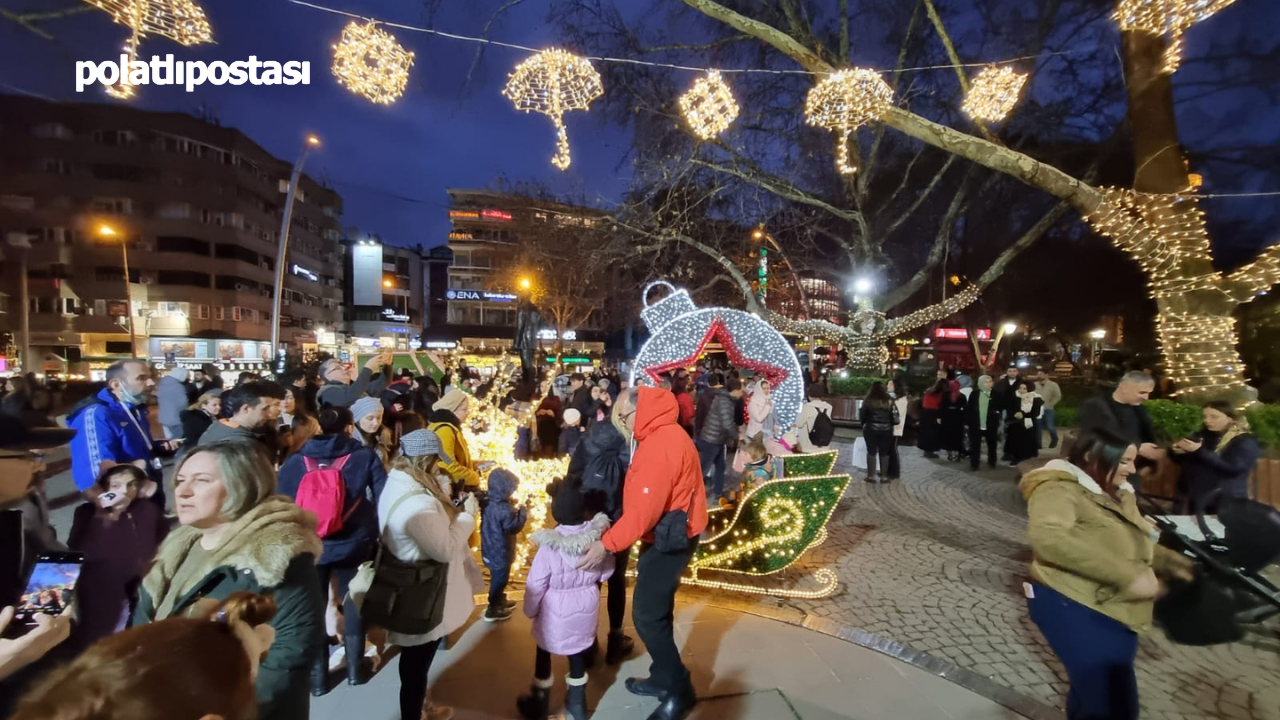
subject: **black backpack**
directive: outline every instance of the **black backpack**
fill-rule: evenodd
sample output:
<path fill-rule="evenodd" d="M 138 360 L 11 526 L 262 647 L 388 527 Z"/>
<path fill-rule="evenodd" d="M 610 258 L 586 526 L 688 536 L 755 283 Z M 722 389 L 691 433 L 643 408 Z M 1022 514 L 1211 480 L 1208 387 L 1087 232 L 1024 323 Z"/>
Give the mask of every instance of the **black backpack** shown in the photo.
<path fill-rule="evenodd" d="M 833 422 L 825 410 L 819 409 L 809 433 L 809 439 L 812 444 L 817 447 L 828 447 L 833 440 L 835 428 Z"/>

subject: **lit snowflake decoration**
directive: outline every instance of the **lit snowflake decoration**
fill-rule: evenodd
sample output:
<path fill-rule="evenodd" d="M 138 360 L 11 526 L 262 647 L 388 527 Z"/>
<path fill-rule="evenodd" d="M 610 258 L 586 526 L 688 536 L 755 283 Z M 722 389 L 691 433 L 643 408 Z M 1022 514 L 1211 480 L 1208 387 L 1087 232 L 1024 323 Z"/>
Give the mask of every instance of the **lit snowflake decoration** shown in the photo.
<path fill-rule="evenodd" d="M 1027 80 L 1027 74 L 1015 72 L 1010 66 L 992 67 L 984 68 L 974 79 L 962 107 L 963 111 L 969 116 L 977 120 L 993 123 L 1003 121 L 1019 100 L 1021 92 Z"/>
<path fill-rule="evenodd" d="M 561 170 L 566 170 L 571 162 L 567 131 L 563 122 L 563 113 L 573 110 L 587 110 L 591 102 L 603 94 L 602 78 L 587 59 L 559 49 L 547 49 L 523 61 L 509 77 L 502 94 L 513 102 L 517 110 L 545 114 L 551 118 L 557 131 L 557 150 L 551 163 Z"/>
<path fill-rule="evenodd" d="M 805 111 L 807 124 L 828 129 L 838 134 L 837 153 L 837 166 L 841 174 L 852 174 L 857 169 L 850 165 L 849 137 L 858 127 L 883 118 L 889 111 L 893 98 L 892 90 L 876 71 L 863 68 L 853 68 L 839 71 L 828 76 L 808 92 Z"/>
<path fill-rule="evenodd" d="M 340 83 L 349 90 L 379 104 L 391 104 L 401 96 L 407 83 L 408 74 L 414 60 L 414 53 L 406 50 L 390 34 L 378 29 L 373 21 L 362 24 L 352 20 L 344 30 L 339 44 L 335 45 L 332 71 Z"/>
<path fill-rule="evenodd" d="M 705 140 L 710 140 L 726 130 L 739 114 L 739 108 L 728 85 L 723 81 L 718 71 L 709 71 L 707 75 L 697 81 L 679 100 L 681 111 L 691 130 L 699 137 Z"/>

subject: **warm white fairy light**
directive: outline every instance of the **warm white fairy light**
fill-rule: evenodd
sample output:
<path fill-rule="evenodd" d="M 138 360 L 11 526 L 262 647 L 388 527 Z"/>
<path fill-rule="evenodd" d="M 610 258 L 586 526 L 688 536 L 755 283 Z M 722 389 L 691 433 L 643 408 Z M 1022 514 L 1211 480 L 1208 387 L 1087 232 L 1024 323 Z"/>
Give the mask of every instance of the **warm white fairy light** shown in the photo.
<path fill-rule="evenodd" d="M 686 290 L 677 290 L 669 283 L 660 281 L 643 288 L 642 298 L 646 303 L 650 289 L 660 284 L 670 289 L 670 295 L 642 309 L 641 315 L 652 334 L 640 351 L 632 366 L 631 385 L 655 385 L 653 374 L 694 365 L 708 342 L 714 337 L 722 344 L 735 366 L 773 379 L 771 399 L 778 419 L 777 433 L 781 434 L 790 428 L 798 415 L 804 396 L 803 376 L 794 349 L 778 331 L 760 318 L 742 311 L 721 307 L 697 308 Z"/>
<path fill-rule="evenodd" d="M 551 118 L 557 131 L 557 151 L 551 163 L 561 170 L 566 170 L 571 162 L 567 131 L 563 121 L 563 113 L 573 110 L 587 110 L 591 102 L 603 94 L 602 78 L 588 60 L 560 49 L 549 49 L 538 53 L 522 62 L 509 77 L 502 94 L 513 102 L 517 110 L 545 114 Z"/>
<path fill-rule="evenodd" d="M 211 28 L 201 7 L 190 0 L 83 0 L 89 4 L 110 13 L 116 22 L 130 27 L 138 36 L 157 35 L 168 38 L 185 46 L 209 42 L 213 40 Z"/>
<path fill-rule="evenodd" d="M 712 70 L 694 84 L 679 100 L 681 111 L 691 130 L 699 137 L 705 140 L 710 140 L 726 130 L 739 114 L 739 108 L 729 87 L 721 77 L 719 72 Z"/>
<path fill-rule="evenodd" d="M 1112 17 L 1123 31 L 1138 31 L 1169 37 L 1165 54 L 1163 71 L 1167 73 L 1175 72 L 1180 64 L 1183 34 L 1194 25 L 1210 17 L 1235 2 L 1235 0 L 1120 0 Z"/>
<path fill-rule="evenodd" d="M 842 174 L 851 174 L 857 170 L 850 163 L 849 137 L 860 126 L 883 118 L 891 106 L 893 98 L 892 89 L 875 70 L 853 67 L 830 74 L 815 85 L 808 93 L 805 111 L 807 125 L 829 129 L 837 134 L 837 167 Z"/>
<path fill-rule="evenodd" d="M 961 109 L 970 117 L 977 120 L 993 123 L 1003 121 L 1016 104 L 1027 79 L 1027 74 L 1017 72 L 1009 65 L 991 66 L 984 69 L 973 79 Z"/>
<path fill-rule="evenodd" d="M 344 29 L 339 43 L 333 47 L 334 53 L 332 71 L 340 83 L 349 90 L 379 104 L 390 104 L 402 95 L 415 57 L 413 52 L 405 50 L 392 35 L 376 27 L 375 21 L 364 22 L 352 21 Z"/>

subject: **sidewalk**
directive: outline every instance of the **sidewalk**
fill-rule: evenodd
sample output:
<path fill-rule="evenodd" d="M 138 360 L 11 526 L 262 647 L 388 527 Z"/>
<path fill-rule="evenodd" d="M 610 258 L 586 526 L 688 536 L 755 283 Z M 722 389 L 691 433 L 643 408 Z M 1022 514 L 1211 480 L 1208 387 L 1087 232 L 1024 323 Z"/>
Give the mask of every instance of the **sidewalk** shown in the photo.
<path fill-rule="evenodd" d="M 701 701 L 691 716 L 692 720 L 942 720 L 1015 719 L 1021 716 L 993 702 L 916 667 L 846 641 L 774 620 L 684 599 L 676 608 L 676 636 Z M 432 699 L 456 708 L 455 720 L 492 720 L 517 718 L 514 699 L 529 689 L 535 648 L 528 621 L 520 608 L 508 623 L 487 624 L 480 620 L 480 607 L 452 648 L 437 655 L 431 678 Z M 393 659 L 366 686 L 350 687 L 344 684 L 312 703 L 312 720 L 395 720 L 398 715 L 398 659 Z M 642 653 L 617 668 L 599 665 L 590 676 L 588 698 L 594 719 L 607 720 L 643 720 L 657 707 L 657 700 L 630 695 L 622 685 L 626 676 L 647 675 L 649 658 Z M 565 661 L 556 659 L 552 712 L 563 712 Z"/>

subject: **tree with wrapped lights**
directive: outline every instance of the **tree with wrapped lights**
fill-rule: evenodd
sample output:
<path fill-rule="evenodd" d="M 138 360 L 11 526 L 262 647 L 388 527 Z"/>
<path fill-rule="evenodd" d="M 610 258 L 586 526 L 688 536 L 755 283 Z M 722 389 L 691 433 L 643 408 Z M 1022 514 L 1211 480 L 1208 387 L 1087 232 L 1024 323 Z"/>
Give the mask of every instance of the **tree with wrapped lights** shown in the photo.
<path fill-rule="evenodd" d="M 637 147 L 674 159 L 642 169 L 637 184 L 657 188 L 675 181 L 705 188 L 703 208 L 735 201 L 726 187 L 764 190 L 722 214 L 774 218 L 788 215 L 809 234 L 795 233 L 783 243 L 792 260 L 853 270 L 897 265 L 918 267 L 913 274 L 899 274 L 864 319 L 867 327 L 889 327 L 884 311 L 928 289 L 947 262 L 957 215 L 973 197 L 998 188 L 1013 198 L 1004 211 L 1023 226 L 985 270 L 967 273 L 972 295 L 994 282 L 1015 255 L 1075 211 L 1095 230 L 1141 264 L 1158 308 L 1156 330 L 1170 374 L 1186 400 L 1224 392 L 1247 398 L 1231 312 L 1280 280 L 1280 249 L 1273 247 L 1234 272 L 1218 272 L 1177 131 L 1170 78 L 1181 62 L 1179 43 L 1209 14 L 1226 11 L 1231 2 L 1095 2 L 1031 3 L 1031 16 L 1010 17 L 1005 3 L 981 2 L 973 9 L 985 35 L 1033 38 L 1016 56 L 1060 57 L 1065 71 L 1046 61 L 972 70 L 947 28 L 948 8 L 929 0 L 874 9 L 792 0 L 758 6 L 712 0 L 682 0 L 684 8 L 663 18 L 663 27 L 697 26 L 703 42 L 644 47 L 645 23 L 629 23 L 592 0 L 564 0 L 556 13 L 568 35 L 588 46 L 622 41 L 630 53 L 664 60 L 684 52 L 717 59 L 722 67 L 767 66 L 779 75 L 722 75 L 736 96 L 734 121 L 708 140 L 704 121 L 682 117 L 674 102 L 685 82 L 656 67 L 605 68 L 605 86 L 630 91 L 610 111 L 629 114 L 637 129 Z M 674 243 L 716 259 L 716 267 L 737 285 L 748 308 L 789 331 L 858 346 L 869 334 L 818 320 L 791 320 L 762 303 L 746 268 L 726 262 L 726 254 L 688 228 L 653 222 L 655 214 L 624 217 L 626 227 L 652 244 Z M 1020 135 L 1050 136 L 1049 127 L 1093 123 L 1082 135 L 1102 139 L 1098 158 L 1113 153 L 1116 140 L 1131 140 L 1136 171 L 1121 190 L 1097 185 L 1095 162 L 1052 157 L 1022 146 Z M 875 76 L 854 72 L 876 33 L 883 34 L 897 12 L 909 18 L 894 70 Z M 915 79 L 906 58 L 922 58 L 922 44 L 957 76 L 961 98 L 949 98 Z M 1096 92 L 1080 98 L 1074 87 L 1051 100 L 1026 98 L 1027 74 L 1065 81 L 1073 77 L 1102 78 Z M 936 229 L 923 256 L 885 242 L 896 233 L 920 236 L 926 223 Z M 1118 27 L 1122 36 L 1123 72 L 1081 45 L 1106 47 Z M 783 124 L 796 118 L 798 99 L 808 96 L 805 116 L 814 131 Z M 762 129 L 791 131 L 792 147 L 780 148 Z M 1025 186 L 1027 195 L 1004 189 L 1010 180 Z M 937 318 L 952 308 L 931 306 L 924 313 Z M 899 179 L 892 183 L 878 171 L 891 167 Z M 939 95 L 956 110 L 938 111 Z M 669 131 L 677 126 L 690 139 L 682 140 Z"/>

